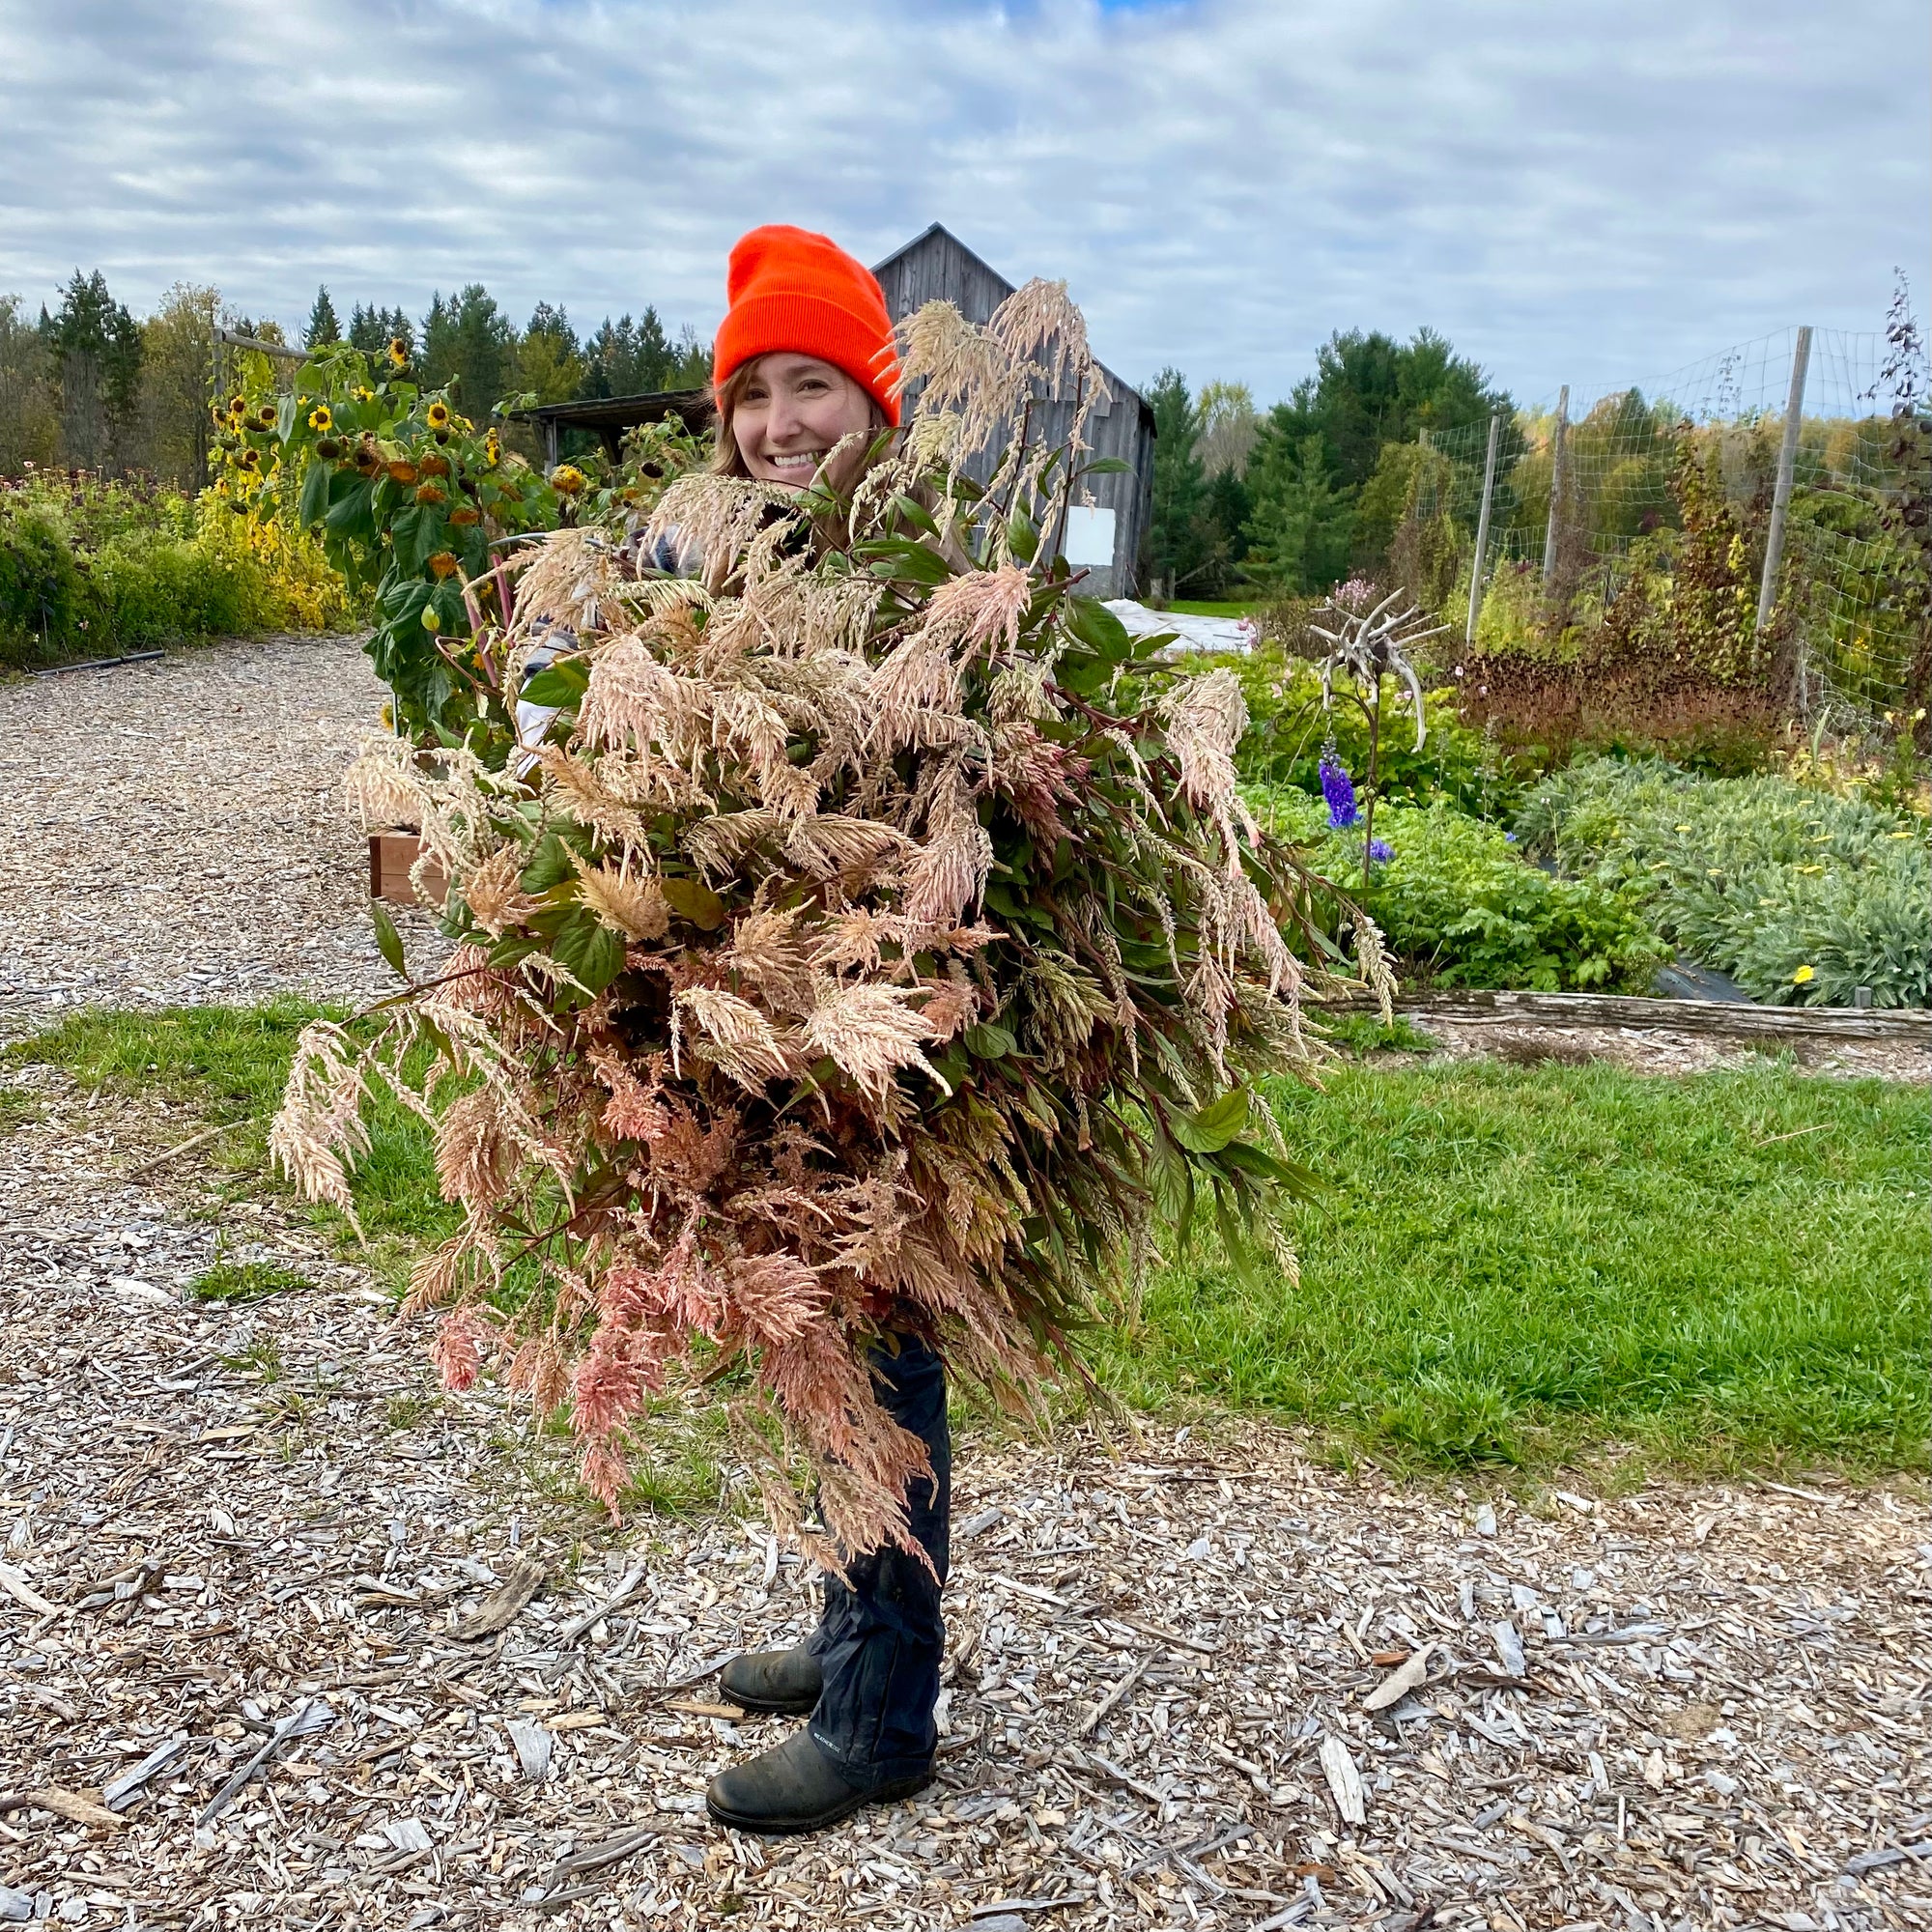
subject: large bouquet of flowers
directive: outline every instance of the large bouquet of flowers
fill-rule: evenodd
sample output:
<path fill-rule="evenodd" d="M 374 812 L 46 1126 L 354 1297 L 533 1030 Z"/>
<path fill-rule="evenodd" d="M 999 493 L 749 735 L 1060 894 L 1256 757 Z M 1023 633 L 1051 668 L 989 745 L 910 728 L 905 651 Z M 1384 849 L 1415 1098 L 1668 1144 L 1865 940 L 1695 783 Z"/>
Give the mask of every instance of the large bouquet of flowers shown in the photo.
<path fill-rule="evenodd" d="M 958 1377 L 1033 1406 L 1053 1363 L 1078 1376 L 1068 1340 L 1148 1260 L 1156 1224 L 1182 1239 L 1200 1203 L 1237 1255 L 1304 1181 L 1251 1091 L 1257 1075 L 1300 1068 L 1305 884 L 1292 853 L 1262 837 L 1239 802 L 1232 754 L 1246 721 L 1236 682 L 1142 656 L 1105 607 L 1079 595 L 1055 540 L 1082 478 L 1080 430 L 1102 382 L 1062 286 L 1030 284 L 980 329 L 934 303 L 904 328 L 904 378 L 919 399 L 902 435 L 827 463 L 857 480 L 802 493 L 688 471 L 630 529 L 558 531 L 522 553 L 511 622 L 474 639 L 474 661 L 515 691 L 537 645 L 550 663 L 526 694 L 558 712 L 519 744 L 372 747 L 355 773 L 370 813 L 421 825 L 426 860 L 447 873 L 452 957 L 380 1009 L 373 1036 L 320 1023 L 304 1035 L 273 1147 L 308 1192 L 349 1208 L 362 1095 L 379 1079 L 433 1122 L 442 1187 L 467 1221 L 415 1273 L 413 1302 L 446 1308 L 437 1350 L 444 1377 L 464 1384 L 494 1355 L 542 1410 L 568 1404 L 589 1488 L 616 1506 L 632 1424 L 668 1386 L 716 1383 L 781 1527 L 800 1525 L 799 1473 L 816 1478 L 825 1524 L 847 1549 L 907 1540 L 902 1495 L 925 1454 L 873 1401 L 866 1350 L 898 1332 L 929 1335 Z M 1072 390 L 1071 438 L 1062 448 L 1030 443 L 1037 401 Z M 983 488 L 961 466 L 1004 433 L 1006 456 Z M 1382 972 L 1365 923 L 1363 970 Z"/>

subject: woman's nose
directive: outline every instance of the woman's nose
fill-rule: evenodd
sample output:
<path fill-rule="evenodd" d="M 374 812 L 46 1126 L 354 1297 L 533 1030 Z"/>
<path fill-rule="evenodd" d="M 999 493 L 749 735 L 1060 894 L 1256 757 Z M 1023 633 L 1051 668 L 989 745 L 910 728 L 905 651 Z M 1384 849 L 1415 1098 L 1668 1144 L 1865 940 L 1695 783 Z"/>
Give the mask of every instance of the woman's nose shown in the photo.
<path fill-rule="evenodd" d="M 802 426 L 798 412 L 792 399 L 779 394 L 773 398 L 768 410 L 766 432 L 768 440 L 775 444 L 781 444 L 791 439 Z"/>

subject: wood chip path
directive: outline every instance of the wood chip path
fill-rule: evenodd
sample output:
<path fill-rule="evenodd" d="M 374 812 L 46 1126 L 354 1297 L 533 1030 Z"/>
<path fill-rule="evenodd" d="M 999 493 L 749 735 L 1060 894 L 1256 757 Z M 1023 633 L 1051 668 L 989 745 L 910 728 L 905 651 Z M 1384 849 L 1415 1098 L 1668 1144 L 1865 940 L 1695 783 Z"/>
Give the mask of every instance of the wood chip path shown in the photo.
<path fill-rule="evenodd" d="M 82 1002 L 121 1006 L 258 1000 L 279 990 L 353 999 L 384 988 L 386 980 L 366 919 L 366 845 L 346 810 L 341 778 L 363 734 L 379 730 L 384 694 L 355 638 L 281 639 L 203 649 L 142 665 L 0 683 L 0 790 L 10 803 L 0 822 L 0 876 L 6 879 L 6 919 L 0 925 L 0 1023 L 14 1033 Z"/>

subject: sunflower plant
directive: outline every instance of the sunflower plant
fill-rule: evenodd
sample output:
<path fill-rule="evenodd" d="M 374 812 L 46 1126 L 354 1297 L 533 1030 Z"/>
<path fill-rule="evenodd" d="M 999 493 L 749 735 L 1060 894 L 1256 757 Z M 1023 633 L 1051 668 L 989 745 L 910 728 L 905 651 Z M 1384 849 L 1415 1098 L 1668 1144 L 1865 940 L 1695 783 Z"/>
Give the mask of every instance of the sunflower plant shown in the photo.
<path fill-rule="evenodd" d="M 1064 285 L 1030 283 L 980 328 L 937 302 L 904 326 L 903 372 L 920 396 L 902 436 L 837 452 L 807 493 L 690 469 L 600 527 L 561 529 L 515 557 L 510 624 L 471 632 L 474 660 L 530 707 L 510 745 L 374 746 L 355 772 L 368 811 L 420 824 L 427 859 L 446 873 L 449 954 L 355 1032 L 322 1021 L 304 1033 L 271 1142 L 278 1161 L 312 1196 L 351 1209 L 364 1095 L 385 1085 L 434 1125 L 441 1185 L 465 1225 L 415 1271 L 412 1304 L 444 1310 L 436 1354 L 448 1381 L 466 1386 L 494 1359 L 541 1412 L 567 1406 L 590 1490 L 615 1507 L 649 1403 L 674 1387 L 719 1391 L 778 1524 L 797 1529 L 810 1475 L 837 1550 L 911 1544 L 902 1498 L 925 1453 L 874 1401 L 867 1350 L 909 1331 L 939 1345 L 954 1377 L 1043 1416 L 1048 1377 L 1079 1374 L 1080 1328 L 1131 1297 L 1161 1228 L 1179 1245 L 1208 1222 L 1238 1264 L 1293 1264 L 1278 1241 L 1280 1206 L 1310 1188 L 1256 1083 L 1309 1068 L 1300 1000 L 1345 977 L 1311 920 L 1313 881 L 1242 807 L 1233 758 L 1247 714 L 1232 674 L 1184 670 L 1081 592 L 1055 541 L 1083 482 L 1082 426 L 1106 390 Z M 1043 447 L 1024 432 L 1039 393 L 1070 395 L 1071 441 Z M 1358 971 L 1387 995 L 1375 926 L 1355 921 Z M 1006 451 L 987 486 L 963 473 L 968 452 Z"/>
<path fill-rule="evenodd" d="M 293 390 L 280 395 L 244 385 L 214 406 L 223 485 L 239 507 L 315 532 L 353 592 L 368 597 L 374 620 L 368 655 L 398 699 L 397 730 L 426 743 L 467 734 L 487 703 L 487 681 L 479 677 L 469 641 L 485 617 L 508 618 L 496 566 L 506 541 L 561 527 L 572 519 L 582 495 L 582 473 L 560 488 L 504 444 L 495 425 L 479 426 L 457 409 L 450 388 L 428 389 L 408 379 L 394 355 L 376 363 L 359 350 L 339 346 L 317 351 L 296 373 Z"/>

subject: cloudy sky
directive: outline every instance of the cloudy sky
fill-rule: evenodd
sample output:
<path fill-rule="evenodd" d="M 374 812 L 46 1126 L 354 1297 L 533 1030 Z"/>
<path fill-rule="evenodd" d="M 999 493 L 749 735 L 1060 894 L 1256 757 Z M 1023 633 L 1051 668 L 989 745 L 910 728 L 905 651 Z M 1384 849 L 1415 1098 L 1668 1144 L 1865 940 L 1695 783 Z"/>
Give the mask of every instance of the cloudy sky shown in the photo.
<path fill-rule="evenodd" d="M 1899 264 L 1923 297 L 1932 216 L 1932 86 L 1922 0 L 0 0 L 0 287 L 38 306 L 74 268 L 99 268 L 137 312 L 174 280 L 216 283 L 238 308 L 298 325 L 323 280 L 344 315 L 356 298 L 424 308 L 432 290 L 481 279 L 521 322 L 539 298 L 564 303 L 579 325 L 654 301 L 668 323 L 716 327 L 727 246 L 749 225 L 781 219 L 825 230 L 870 261 L 938 218 L 1009 276 L 1066 276 L 1110 364 L 1135 380 L 1165 364 L 1283 394 L 1335 327 L 1439 328 L 1528 401 L 1557 385 L 1646 379 L 1795 322 L 1863 330 L 1879 324 Z"/>

